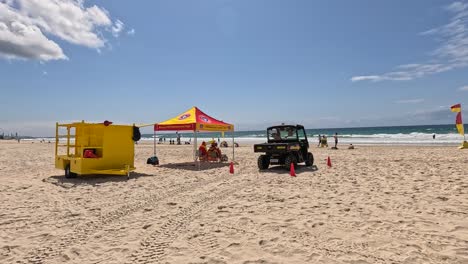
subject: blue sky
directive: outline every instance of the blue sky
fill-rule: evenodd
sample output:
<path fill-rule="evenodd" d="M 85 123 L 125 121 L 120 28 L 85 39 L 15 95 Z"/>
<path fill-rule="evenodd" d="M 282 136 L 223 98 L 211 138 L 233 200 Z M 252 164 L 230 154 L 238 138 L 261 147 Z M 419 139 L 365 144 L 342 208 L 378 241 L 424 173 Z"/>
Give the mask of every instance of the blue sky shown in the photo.
<path fill-rule="evenodd" d="M 373 0 L 345 1 L 332 0 L 314 1 L 285 1 L 281 0 L 197 1 L 122 1 L 34 0 L 0 0 L 0 128 L 6 132 L 18 132 L 23 135 L 49 136 L 54 134 L 54 123 L 80 120 L 97 121 L 109 120 L 119 123 L 152 123 L 166 120 L 193 106 L 197 106 L 214 117 L 236 124 L 240 130 L 257 129 L 279 122 L 301 123 L 311 128 L 404 125 L 453 123 L 454 116 L 448 108 L 457 102 L 468 107 L 468 1 L 416 0 L 377 1 Z"/>

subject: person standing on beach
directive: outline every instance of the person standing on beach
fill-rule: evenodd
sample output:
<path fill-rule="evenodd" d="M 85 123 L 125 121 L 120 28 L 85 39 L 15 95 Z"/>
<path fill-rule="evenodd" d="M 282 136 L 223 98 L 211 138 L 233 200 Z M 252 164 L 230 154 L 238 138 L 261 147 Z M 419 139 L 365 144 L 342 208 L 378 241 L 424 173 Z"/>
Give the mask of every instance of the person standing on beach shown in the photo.
<path fill-rule="evenodd" d="M 327 136 L 325 135 L 323 135 L 322 138 L 321 143 L 321 147 L 326 147 L 328 148 Z"/>
<path fill-rule="evenodd" d="M 181 145 L 181 137 L 179 133 L 177 132 L 176 131 L 177 137 L 177 145 Z"/>
<path fill-rule="evenodd" d="M 338 140 L 338 135 L 336 132 L 334 136 L 335 146 L 334 145 L 335 149 L 337 148 Z"/>
<path fill-rule="evenodd" d="M 434 133 L 433 136 L 434 141 L 436 136 Z"/>
<path fill-rule="evenodd" d="M 318 138 L 318 147 L 320 147 L 321 141 L 321 136 L 319 133 Z"/>

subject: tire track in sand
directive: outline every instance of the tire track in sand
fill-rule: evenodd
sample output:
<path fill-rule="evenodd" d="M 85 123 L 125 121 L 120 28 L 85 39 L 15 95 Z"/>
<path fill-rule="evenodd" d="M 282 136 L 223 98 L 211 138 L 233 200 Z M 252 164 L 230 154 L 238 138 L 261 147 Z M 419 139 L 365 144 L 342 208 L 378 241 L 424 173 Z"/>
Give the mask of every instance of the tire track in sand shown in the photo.
<path fill-rule="evenodd" d="M 34 249 L 27 253 L 23 261 L 17 263 L 30 263 L 39 264 L 46 263 L 46 260 L 52 258 L 56 257 L 66 249 L 72 247 L 73 245 L 85 243 L 90 236 L 101 230 L 106 226 L 125 216 L 129 215 L 150 204 L 154 204 L 166 198 L 171 197 L 214 183 L 223 181 L 224 177 L 217 177 L 206 180 L 199 181 L 189 184 L 184 184 L 175 188 L 169 189 L 161 188 L 160 192 L 153 194 L 133 203 L 126 204 L 102 216 L 97 220 L 91 220 L 79 225 L 72 231 L 58 238 L 47 244 Z"/>
<path fill-rule="evenodd" d="M 164 222 L 159 228 L 141 240 L 140 247 L 134 253 L 130 255 L 130 259 L 125 263 L 157 263 L 163 260 L 167 253 L 166 250 L 175 240 L 190 224 L 192 219 L 196 217 L 208 205 L 212 205 L 225 199 L 234 193 L 253 183 L 248 180 L 237 183 L 223 184 L 226 188 L 219 190 L 220 189 L 209 190 L 198 196 L 196 200 L 192 202 L 189 206 L 183 208 L 177 213 Z M 199 243 L 210 246 L 218 243 L 213 241 L 213 237 L 202 237 Z"/>

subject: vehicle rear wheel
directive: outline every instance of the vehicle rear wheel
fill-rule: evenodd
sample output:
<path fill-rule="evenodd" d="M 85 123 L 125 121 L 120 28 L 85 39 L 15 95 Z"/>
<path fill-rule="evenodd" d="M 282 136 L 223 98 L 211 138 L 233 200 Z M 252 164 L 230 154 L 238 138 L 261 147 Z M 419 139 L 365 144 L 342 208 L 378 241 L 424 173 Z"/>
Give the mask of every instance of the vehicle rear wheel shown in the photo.
<path fill-rule="evenodd" d="M 291 154 L 289 155 L 285 158 L 284 168 L 289 170 L 291 166 L 291 164 L 294 164 L 294 167 L 297 168 L 297 159 L 295 155 Z"/>
<path fill-rule="evenodd" d="M 260 170 L 264 170 L 268 169 L 268 168 L 270 164 L 270 157 L 266 155 L 261 155 L 260 157 L 259 155 L 258 162 L 258 167 Z"/>
<path fill-rule="evenodd" d="M 71 165 L 66 165 L 65 170 L 65 178 L 76 178 L 77 174 L 72 172 L 71 173 L 70 166 Z"/>
<path fill-rule="evenodd" d="M 313 166 L 314 160 L 313 154 L 309 152 L 310 153 L 307 153 L 306 165 L 307 166 Z"/>

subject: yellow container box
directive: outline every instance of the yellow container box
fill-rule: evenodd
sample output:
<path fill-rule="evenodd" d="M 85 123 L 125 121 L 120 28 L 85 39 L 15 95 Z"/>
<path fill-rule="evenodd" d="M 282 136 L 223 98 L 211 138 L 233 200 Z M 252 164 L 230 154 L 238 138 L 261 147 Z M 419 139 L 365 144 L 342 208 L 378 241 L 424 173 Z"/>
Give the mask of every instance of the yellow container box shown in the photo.
<path fill-rule="evenodd" d="M 127 175 L 128 178 L 131 171 L 135 170 L 134 163 L 134 148 L 135 143 L 133 139 L 135 127 L 130 125 L 114 125 L 110 123 L 87 123 L 83 122 L 64 124 L 56 123 L 55 160 L 55 168 L 65 170 L 65 177 L 70 178 L 80 175 L 100 174 L 117 175 Z M 66 129 L 66 134 L 58 134 L 62 129 Z"/>

